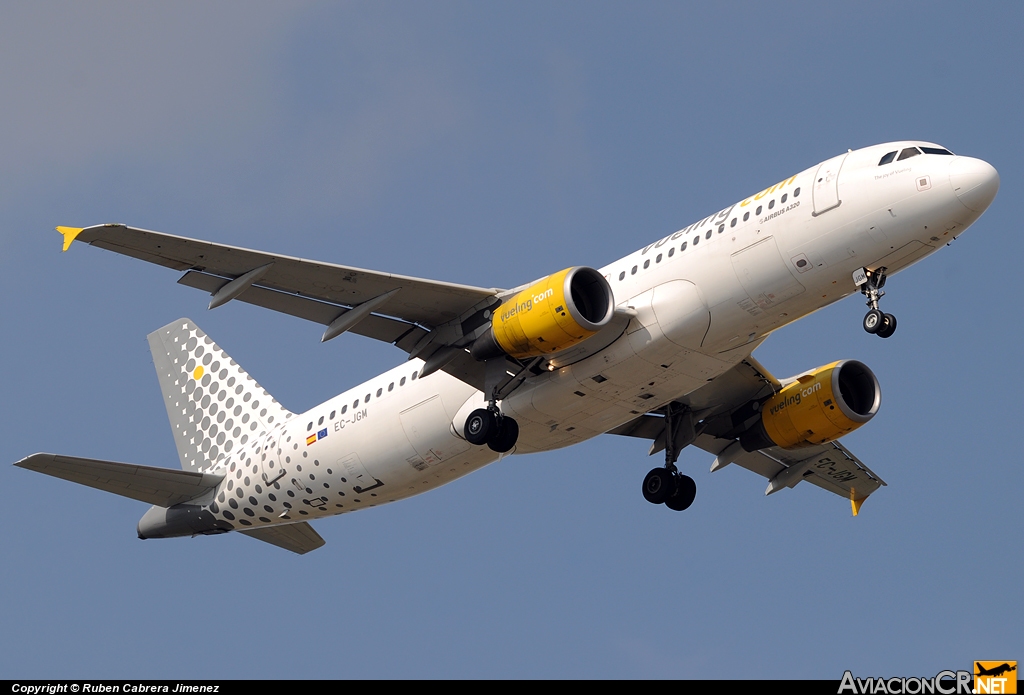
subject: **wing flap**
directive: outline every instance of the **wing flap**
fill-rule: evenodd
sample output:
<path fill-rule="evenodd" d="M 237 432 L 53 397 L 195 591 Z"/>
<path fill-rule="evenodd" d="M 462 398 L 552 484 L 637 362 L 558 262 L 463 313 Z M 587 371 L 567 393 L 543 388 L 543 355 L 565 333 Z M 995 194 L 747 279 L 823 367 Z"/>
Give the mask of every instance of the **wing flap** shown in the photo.
<path fill-rule="evenodd" d="M 197 498 L 215 488 L 224 477 L 219 475 L 201 473 L 45 453 L 37 453 L 19 461 L 13 465 L 162 507 L 168 507 Z"/>
<path fill-rule="evenodd" d="M 246 530 L 241 530 L 240 533 L 301 555 L 325 545 L 325 541 L 312 527 L 308 522 L 297 522 L 291 524 Z"/>

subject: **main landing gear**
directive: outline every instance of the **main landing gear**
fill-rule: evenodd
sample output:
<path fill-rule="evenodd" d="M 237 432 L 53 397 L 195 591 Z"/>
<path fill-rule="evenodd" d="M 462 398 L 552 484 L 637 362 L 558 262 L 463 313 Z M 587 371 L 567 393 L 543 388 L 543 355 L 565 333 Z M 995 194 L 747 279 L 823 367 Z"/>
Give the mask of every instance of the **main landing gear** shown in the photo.
<path fill-rule="evenodd" d="M 690 507 L 696 496 L 696 485 L 693 479 L 679 472 L 675 464 L 681 450 L 695 439 L 693 421 L 689 411 L 671 403 L 666 406 L 664 439 L 666 463 L 665 467 L 652 469 L 644 479 L 642 488 L 643 498 L 654 504 L 663 504 L 675 511 L 682 511 Z"/>
<path fill-rule="evenodd" d="M 854 281 L 860 288 L 867 300 L 868 311 L 863 320 L 863 327 L 865 331 L 883 338 L 887 338 L 893 335 L 898 324 L 894 315 L 880 312 L 879 301 L 885 293 L 881 290 L 885 283 L 887 268 L 881 267 L 873 271 L 863 268 L 854 273 Z"/>
<path fill-rule="evenodd" d="M 492 450 L 499 453 L 506 453 L 514 447 L 519 435 L 519 426 L 513 418 L 503 415 L 497 407 L 493 404 L 485 408 L 474 410 L 467 419 L 464 429 L 464 434 L 467 441 L 475 445 L 486 445 Z"/>

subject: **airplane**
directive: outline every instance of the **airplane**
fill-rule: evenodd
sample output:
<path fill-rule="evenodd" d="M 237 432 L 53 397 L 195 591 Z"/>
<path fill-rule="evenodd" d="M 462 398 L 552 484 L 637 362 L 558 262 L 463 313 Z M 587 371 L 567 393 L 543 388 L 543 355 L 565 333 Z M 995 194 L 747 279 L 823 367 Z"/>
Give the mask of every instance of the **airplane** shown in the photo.
<path fill-rule="evenodd" d="M 860 361 L 845 358 L 780 381 L 751 355 L 771 332 L 857 292 L 867 301 L 863 330 L 886 339 L 896 331 L 896 317 L 879 309 L 886 278 L 933 253 L 961 234 L 990 206 L 999 188 L 999 174 L 990 164 L 927 142 L 899 141 L 848 151 L 788 177 L 599 269 L 576 265 L 512 289 L 482 288 L 403 276 L 249 250 L 115 224 L 59 228 L 65 252 L 75 240 L 182 272 L 178 283 L 210 293 L 209 310 L 237 300 L 318 323 L 325 342 L 347 332 L 393 344 L 409 355 L 405 363 L 300 414 L 285 409 L 191 320 L 180 318 L 149 334 L 149 342 L 181 464 L 180 470 L 45 453 L 30 455 L 15 465 L 150 503 L 136 530 L 140 539 L 240 533 L 301 554 L 325 544 L 309 522 L 424 493 L 509 455 L 555 450 L 607 433 L 650 440 L 649 454 L 664 453 L 664 464 L 648 472 L 640 487 L 646 500 L 682 512 L 694 502 L 697 485 L 675 467 L 681 450 L 692 444 L 714 456 L 712 472 L 734 463 L 768 479 L 766 495 L 807 482 L 850 500 L 853 515 L 884 482 L 838 440 L 875 417 L 880 405 L 880 386 L 873 372 Z"/>

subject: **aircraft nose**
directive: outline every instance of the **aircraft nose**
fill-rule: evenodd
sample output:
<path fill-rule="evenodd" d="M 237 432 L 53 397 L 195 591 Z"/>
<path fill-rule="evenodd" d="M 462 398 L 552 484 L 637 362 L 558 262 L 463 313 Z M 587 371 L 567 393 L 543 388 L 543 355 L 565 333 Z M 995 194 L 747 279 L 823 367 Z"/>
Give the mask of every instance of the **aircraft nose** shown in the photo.
<path fill-rule="evenodd" d="M 1000 180 L 998 173 L 992 165 L 980 159 L 957 156 L 950 165 L 949 177 L 952 188 L 963 205 L 973 212 L 981 213 L 991 204 L 999 188 Z"/>

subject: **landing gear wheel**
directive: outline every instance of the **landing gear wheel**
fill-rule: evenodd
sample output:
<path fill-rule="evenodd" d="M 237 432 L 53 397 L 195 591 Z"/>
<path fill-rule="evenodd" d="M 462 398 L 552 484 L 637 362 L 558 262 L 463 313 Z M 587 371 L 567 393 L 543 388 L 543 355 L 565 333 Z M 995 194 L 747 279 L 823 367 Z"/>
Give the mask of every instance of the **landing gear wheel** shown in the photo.
<path fill-rule="evenodd" d="M 676 478 L 676 492 L 664 502 L 669 509 L 676 511 L 682 511 L 691 506 L 695 498 L 696 492 L 696 485 L 693 479 L 685 475 L 678 475 Z"/>
<path fill-rule="evenodd" d="M 477 445 L 482 445 L 487 443 L 494 435 L 497 429 L 497 421 L 495 415 L 492 411 L 485 409 L 476 409 L 469 416 L 464 427 L 464 432 L 466 440 L 472 444 Z"/>
<path fill-rule="evenodd" d="M 673 474 L 665 468 L 655 468 L 648 473 L 643 482 L 642 492 L 645 499 L 652 504 L 659 504 L 663 503 L 675 492 L 676 488 Z"/>
<path fill-rule="evenodd" d="M 891 314 L 884 314 L 883 319 L 883 324 L 877 331 L 877 335 L 882 338 L 887 338 L 892 336 L 896 330 L 897 324 L 895 316 Z"/>
<path fill-rule="evenodd" d="M 870 334 L 875 334 L 879 332 L 883 326 L 884 322 L 884 315 L 879 309 L 871 309 L 865 316 L 863 320 L 863 327 L 866 332 Z"/>
<path fill-rule="evenodd" d="M 519 427 L 516 421 L 512 417 L 504 416 L 499 421 L 495 432 L 491 439 L 487 442 L 487 446 L 492 450 L 499 453 L 505 453 L 511 450 L 515 446 L 519 433 Z"/>

